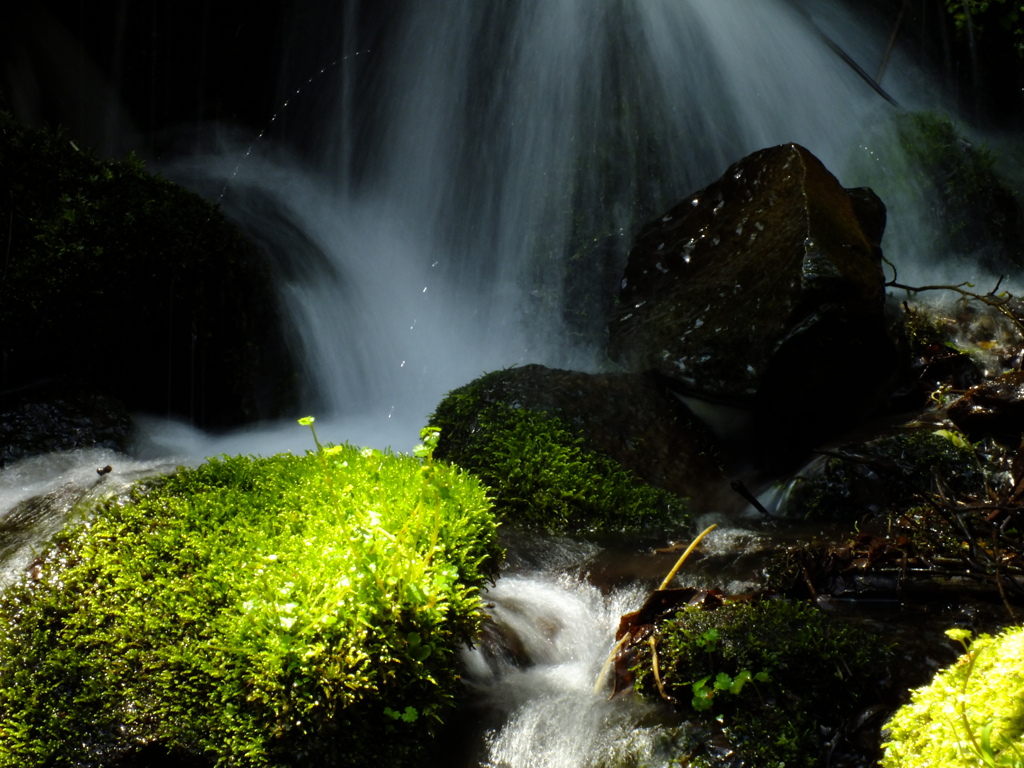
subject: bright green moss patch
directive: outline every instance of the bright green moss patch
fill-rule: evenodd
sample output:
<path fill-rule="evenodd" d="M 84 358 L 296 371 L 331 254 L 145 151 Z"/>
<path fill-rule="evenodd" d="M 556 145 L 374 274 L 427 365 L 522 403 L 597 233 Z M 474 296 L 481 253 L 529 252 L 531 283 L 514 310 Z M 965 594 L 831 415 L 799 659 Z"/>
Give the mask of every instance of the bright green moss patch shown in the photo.
<path fill-rule="evenodd" d="M 583 438 L 556 415 L 518 407 L 514 403 L 488 402 L 479 395 L 497 371 L 446 395 L 430 421 L 442 430 L 437 455 L 476 474 L 492 489 L 495 511 L 505 522 L 520 528 L 555 533 L 623 531 L 686 526 L 689 517 L 687 500 L 648 484 L 610 458 L 587 447 Z"/>
<path fill-rule="evenodd" d="M 46 556 L 39 579 L 11 587 L 0 606 L 0 766 L 105 766 L 146 746 L 202 758 L 219 766 L 404 766 L 413 764 L 454 698 L 456 678 L 453 654 L 475 632 L 482 617 L 478 589 L 495 567 L 499 551 L 489 503 L 478 481 L 455 467 L 343 445 L 301 457 L 221 458 L 182 472 L 125 505 L 113 503 L 98 510 L 90 523 L 64 534 Z"/>
<path fill-rule="evenodd" d="M 876 696 L 879 683 L 888 676 L 890 654 L 875 636 L 853 625 L 833 620 L 805 603 L 768 600 L 750 603 L 733 603 L 712 609 L 686 607 L 659 624 L 653 650 L 648 642 L 636 644 L 636 688 L 650 698 L 669 698 L 687 718 L 704 724 L 705 730 L 694 743 L 682 746 L 695 766 L 717 764 L 709 750 L 725 741 L 745 766 L 816 766 L 824 764 L 823 753 L 831 736 Z M 655 654 L 659 673 L 655 675 Z"/>
<path fill-rule="evenodd" d="M 883 768 L 965 768 L 984 765 L 1016 768 L 1024 764 L 1024 627 L 1014 627 L 996 637 L 984 634 L 970 643 L 968 651 L 954 664 L 938 673 L 930 684 L 914 691 L 910 702 L 897 711 L 886 727 L 889 740 L 882 762 Z M 954 629 L 948 634 L 961 640 Z M 962 632 L 965 640 L 970 633 Z"/>

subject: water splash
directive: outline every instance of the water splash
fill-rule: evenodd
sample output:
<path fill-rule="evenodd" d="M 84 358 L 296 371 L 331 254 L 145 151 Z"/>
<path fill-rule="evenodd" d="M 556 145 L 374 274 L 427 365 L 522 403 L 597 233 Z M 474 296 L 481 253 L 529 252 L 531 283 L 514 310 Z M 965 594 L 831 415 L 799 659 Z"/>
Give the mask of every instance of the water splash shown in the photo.
<path fill-rule="evenodd" d="M 492 709 L 502 713 L 503 724 L 485 737 L 486 755 L 481 764 L 487 768 L 596 768 L 600 766 L 640 764 L 653 765 L 659 756 L 662 733 L 656 720 L 656 708 L 633 699 L 607 699 L 607 691 L 595 694 L 594 683 L 612 646 L 620 615 L 637 607 L 644 597 L 635 588 L 604 595 L 596 588 L 572 577 L 541 573 L 506 576 L 485 596 L 492 606 L 491 642 L 467 654 L 467 681 L 472 691 Z"/>

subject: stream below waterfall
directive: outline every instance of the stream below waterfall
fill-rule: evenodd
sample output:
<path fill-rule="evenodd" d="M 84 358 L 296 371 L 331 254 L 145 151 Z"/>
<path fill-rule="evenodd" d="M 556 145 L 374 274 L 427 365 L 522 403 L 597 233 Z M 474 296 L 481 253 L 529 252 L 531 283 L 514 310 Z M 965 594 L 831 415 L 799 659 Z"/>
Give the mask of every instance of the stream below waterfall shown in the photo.
<path fill-rule="evenodd" d="M 612 696 L 611 673 L 605 667 L 622 616 L 637 609 L 673 566 L 688 534 L 680 531 L 681 542 L 655 536 L 586 538 L 556 537 L 505 530 L 502 541 L 508 552 L 499 577 L 482 595 L 489 615 L 477 644 L 462 651 L 463 701 L 441 734 L 432 765 L 468 768 L 618 768 L 622 766 L 669 767 L 683 723 L 670 708 L 622 692 Z M 87 449 L 25 459 L 0 470 L 0 584 L 7 584 L 31 567 L 37 552 L 61 526 L 82 522 L 66 516 L 78 501 L 119 496 L 137 482 L 201 460 L 193 455 L 133 458 L 107 450 Z M 694 520 L 694 528 L 717 525 L 682 569 L 673 584 L 739 595 L 755 592 L 764 584 L 766 559 L 774 549 L 831 533 L 826 525 L 779 524 L 749 509 L 728 514 L 709 512 Z M 985 626 L 1002 608 L 982 603 L 918 603 L 894 599 L 845 601 L 823 598 L 818 605 L 825 611 L 871 625 L 890 642 L 898 642 L 908 680 L 920 683 L 954 657 L 942 631 L 952 625 Z M 167 425 L 140 445 L 140 454 L 183 444 L 183 427 Z M 260 434 L 250 432 L 223 439 L 222 449 L 242 440 L 254 453 Z M 843 768 L 868 768 L 874 762 L 838 762 Z M 877 728 L 880 711 L 867 711 L 864 717 Z M 728 765 L 729 750 L 724 746 L 720 758 Z"/>

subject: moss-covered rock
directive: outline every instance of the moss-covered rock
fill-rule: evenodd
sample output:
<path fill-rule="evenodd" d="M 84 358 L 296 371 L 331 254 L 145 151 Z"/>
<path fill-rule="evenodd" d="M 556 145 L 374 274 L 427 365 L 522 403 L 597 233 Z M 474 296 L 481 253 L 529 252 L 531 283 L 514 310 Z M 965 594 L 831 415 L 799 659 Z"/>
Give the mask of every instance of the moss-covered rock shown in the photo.
<path fill-rule="evenodd" d="M 1024 764 L 1024 627 L 1014 627 L 996 636 L 982 634 L 970 643 L 966 653 L 954 664 L 938 673 L 930 684 L 914 691 L 910 701 L 897 711 L 886 727 L 889 740 L 881 763 L 884 768 L 965 768 L 984 765 L 1011 768 Z M 970 634 L 964 630 L 950 630 L 949 635 L 964 642 Z"/>
<path fill-rule="evenodd" d="M 935 213 L 940 250 L 977 257 L 987 268 L 997 272 L 1020 267 L 1024 262 L 1024 208 L 1016 193 L 997 173 L 995 156 L 989 149 L 972 145 L 952 121 L 941 115 L 929 112 L 907 112 L 898 117 L 898 133 L 903 148 L 914 161 L 919 179 L 935 191 L 937 209 Z"/>
<path fill-rule="evenodd" d="M 867 630 L 829 617 L 805 603 L 769 600 L 726 604 L 717 608 L 686 607 L 661 622 L 652 641 L 635 644 L 636 661 L 633 667 L 638 691 L 651 698 L 669 699 L 688 719 L 703 723 L 703 734 L 681 745 L 694 766 L 718 765 L 722 762 L 710 756 L 714 750 L 734 752 L 736 766 L 822 766 L 827 743 L 865 706 L 877 702 L 881 685 L 889 673 L 890 654 L 886 646 Z"/>
<path fill-rule="evenodd" d="M 160 177 L 149 174 L 137 158 L 103 162 L 61 130 L 27 129 L 0 111 L 0 322 L 0 389 L 12 389 L 55 378 L 67 378 L 90 389 L 116 397 L 132 409 L 186 417 L 203 426 L 220 426 L 278 414 L 294 388 L 292 365 L 283 340 L 270 274 L 259 254 L 212 204 Z"/>
<path fill-rule="evenodd" d="M 690 515 L 686 498 L 645 481 L 636 460 L 648 457 L 647 477 L 664 481 L 665 473 L 696 472 L 705 467 L 704 482 L 721 475 L 706 469 L 715 465 L 711 449 L 701 457 L 695 449 L 690 467 L 681 448 L 660 463 L 652 457 L 667 446 L 680 445 L 671 438 L 672 416 L 662 411 L 661 436 L 649 431 L 646 444 L 639 423 L 650 419 L 651 413 L 643 414 L 616 436 L 589 423 L 619 408 L 618 423 L 626 424 L 623 414 L 635 413 L 636 401 L 624 401 L 608 378 L 530 367 L 493 372 L 447 394 L 429 421 L 442 430 L 437 456 L 460 465 L 479 476 L 492 489 L 496 514 L 513 526 L 532 530 L 575 533 L 685 527 Z M 611 444 L 625 433 L 634 438 L 622 440 L 635 452 L 629 468 L 617 459 L 631 449 Z M 535 379 L 539 378 L 552 387 L 544 393 Z M 595 407 L 585 414 L 581 403 L 590 403 Z M 566 377 L 573 380 L 575 388 L 564 387 Z M 632 393 L 640 400 L 641 391 L 633 388 Z"/>
<path fill-rule="evenodd" d="M 494 569 L 499 552 L 491 509 L 479 481 L 455 467 L 343 445 L 302 457 L 222 458 L 178 474 L 126 503 L 110 503 L 97 510 L 87 524 L 65 531 L 27 580 L 6 591 L 0 610 L 0 766 L 107 766 L 139 753 L 187 756 L 193 763 L 241 766 L 406 766 L 416 762 L 455 696 L 455 653 L 482 620 L 477 590 Z"/>

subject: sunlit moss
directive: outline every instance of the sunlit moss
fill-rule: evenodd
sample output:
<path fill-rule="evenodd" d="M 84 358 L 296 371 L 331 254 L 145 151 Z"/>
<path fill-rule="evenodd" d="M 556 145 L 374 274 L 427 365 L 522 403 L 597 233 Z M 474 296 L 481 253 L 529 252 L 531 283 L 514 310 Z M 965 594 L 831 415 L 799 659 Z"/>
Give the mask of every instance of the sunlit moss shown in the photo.
<path fill-rule="evenodd" d="M 930 684 L 914 691 L 910 702 L 897 711 L 886 727 L 888 738 L 882 764 L 885 768 L 965 768 L 984 765 L 1013 767 L 1024 765 L 1024 627 L 1014 627 L 995 637 L 983 634 L 970 643 L 968 651 L 954 664 L 938 673 Z"/>
<path fill-rule="evenodd" d="M 456 683 L 455 652 L 476 630 L 482 617 L 477 590 L 497 564 L 496 530 L 485 493 L 476 479 L 449 465 L 344 446 L 301 457 L 221 458 L 179 474 L 127 504 L 111 503 L 96 511 L 90 524 L 64 533 L 44 558 L 37 578 L 9 589 L 0 605 L 0 766 L 107 766 L 145 746 L 230 766 L 405 766 L 415 763 L 453 699 Z"/>

